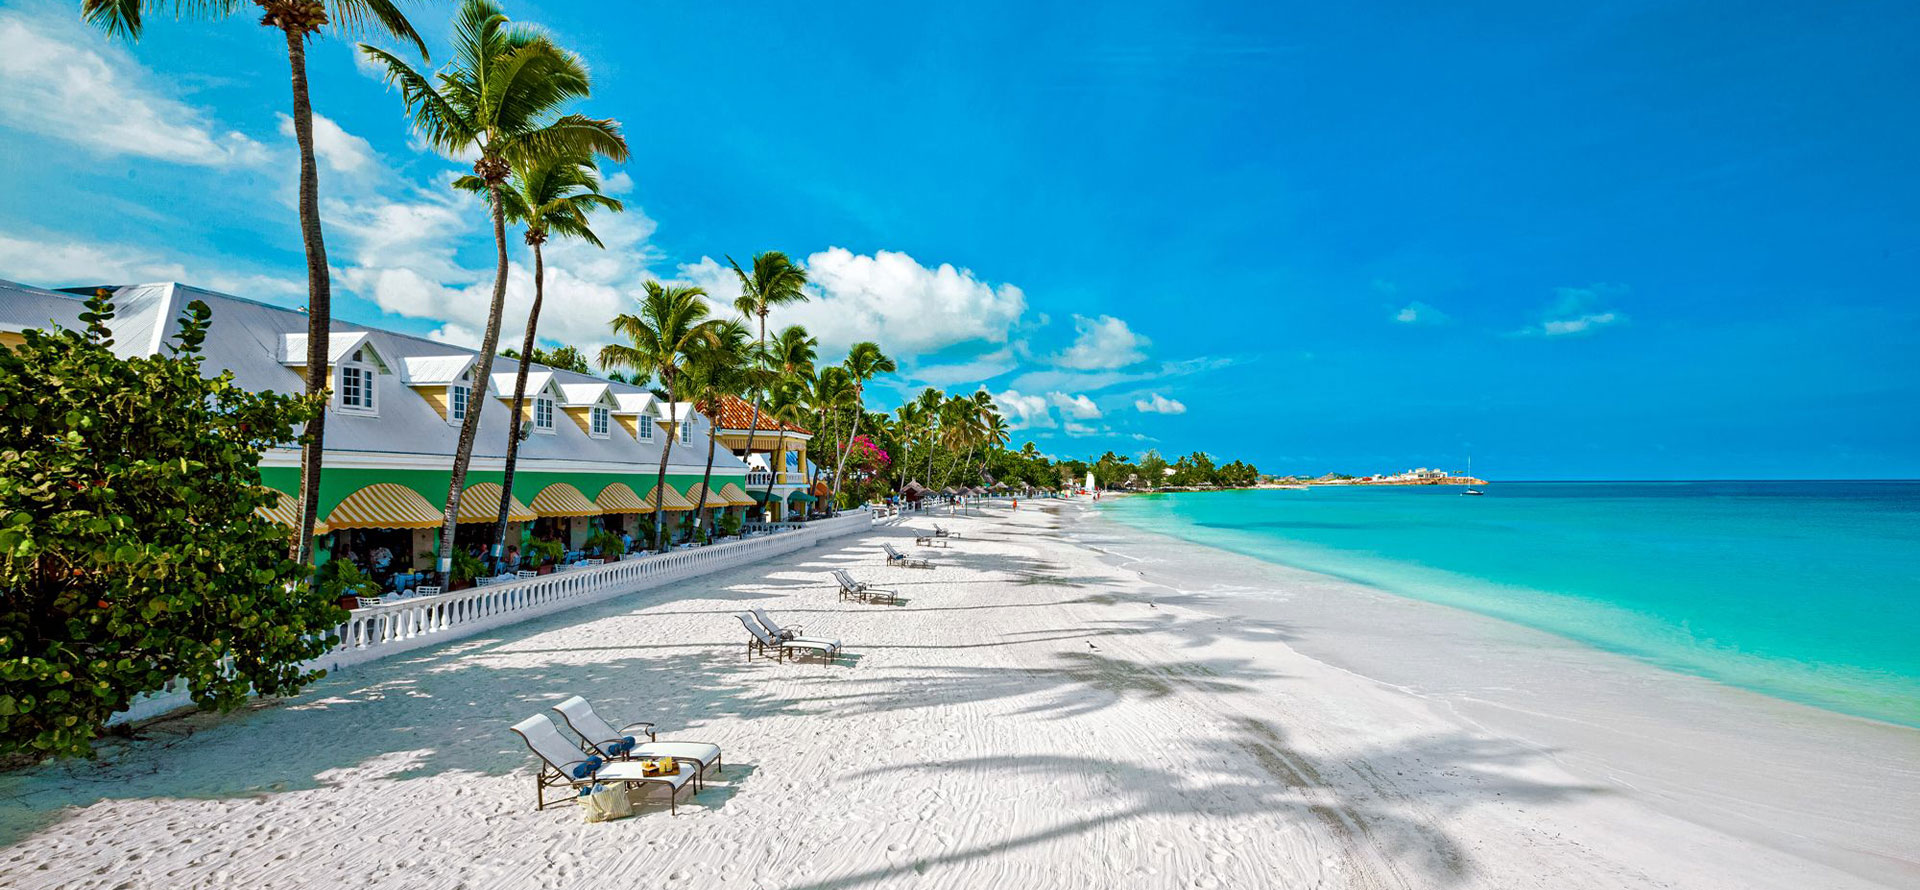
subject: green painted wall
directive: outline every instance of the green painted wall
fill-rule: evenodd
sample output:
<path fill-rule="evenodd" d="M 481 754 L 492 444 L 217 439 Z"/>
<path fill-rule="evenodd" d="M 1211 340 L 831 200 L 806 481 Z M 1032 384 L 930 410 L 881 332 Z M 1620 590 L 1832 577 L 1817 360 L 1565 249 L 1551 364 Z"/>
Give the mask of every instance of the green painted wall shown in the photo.
<path fill-rule="evenodd" d="M 321 521 L 342 501 L 356 491 L 377 483 L 400 484 L 422 495 L 430 504 L 444 505 L 451 478 L 451 470 L 328 468 L 323 471 L 321 493 L 317 514 Z M 657 473 L 564 473 L 517 471 L 515 475 L 515 496 L 523 503 L 530 503 L 539 492 L 551 484 L 563 482 L 576 486 L 589 500 L 596 498 L 610 483 L 623 482 L 644 500 L 653 490 Z M 264 484 L 289 495 L 297 494 L 299 486 L 298 467 L 265 467 L 260 470 Z M 703 475 L 668 473 L 668 484 L 684 495 L 693 485 L 701 481 Z M 485 482 L 501 483 L 502 474 L 496 471 L 471 471 L 466 479 L 469 485 Z M 729 481 L 744 485 L 744 474 L 725 475 L 716 470 L 712 478 L 715 488 Z"/>

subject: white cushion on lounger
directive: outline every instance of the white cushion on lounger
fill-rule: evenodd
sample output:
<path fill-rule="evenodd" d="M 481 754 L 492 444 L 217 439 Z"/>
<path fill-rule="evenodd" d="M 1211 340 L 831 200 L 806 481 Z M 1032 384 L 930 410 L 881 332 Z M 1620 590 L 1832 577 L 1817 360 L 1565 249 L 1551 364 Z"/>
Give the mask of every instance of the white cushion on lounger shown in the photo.
<path fill-rule="evenodd" d="M 805 648 L 820 648 L 837 651 L 842 647 L 839 640 L 824 640 L 808 638 L 797 638 L 785 641 L 781 645 Z"/>
<path fill-rule="evenodd" d="M 637 746 L 631 751 L 629 756 L 635 759 L 646 759 L 664 757 L 694 760 L 709 766 L 713 765 L 721 755 L 721 750 L 717 745 L 697 742 L 649 742 Z"/>
<path fill-rule="evenodd" d="M 679 772 L 675 775 L 648 776 L 643 774 L 643 765 L 638 761 L 619 761 L 604 765 L 594 774 L 593 779 L 600 782 L 627 781 L 657 782 L 671 785 L 675 792 L 693 778 L 697 768 L 690 763 L 679 764 Z"/>

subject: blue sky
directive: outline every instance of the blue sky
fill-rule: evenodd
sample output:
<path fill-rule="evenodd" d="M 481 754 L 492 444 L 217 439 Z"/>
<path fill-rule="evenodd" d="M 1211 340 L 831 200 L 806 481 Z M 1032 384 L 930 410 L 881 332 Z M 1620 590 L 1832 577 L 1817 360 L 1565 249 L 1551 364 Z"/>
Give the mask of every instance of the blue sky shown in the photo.
<path fill-rule="evenodd" d="M 507 3 L 515 18 L 543 23 L 594 67 L 597 97 L 582 110 L 622 120 L 635 152 L 609 181 L 632 210 L 600 224 L 610 250 L 550 250 L 551 339 L 591 346 L 648 276 L 727 287 L 723 258 L 779 248 L 809 263 L 816 300 L 789 314 L 834 347 L 876 338 L 903 366 L 874 396 L 889 405 L 923 385 L 991 390 L 1029 438 L 1054 455 L 1206 450 L 1278 472 L 1370 471 L 1465 464 L 1495 478 L 1920 477 L 1920 174 L 1919 12 L 1909 4 L 1664 3 L 1377 5 L 1104 5 L 970 4 L 926 12 L 889 4 L 826 7 Z M 248 17 L 216 24 L 154 20 L 140 45 L 115 44 L 79 25 L 73 3 L 0 5 L 0 277 L 47 285 L 175 278 L 288 305 L 302 303 L 283 49 Z M 325 39 L 310 54 L 339 316 L 474 343 L 491 265 L 481 209 L 442 185 L 465 164 L 417 147 L 394 95 L 357 63 L 347 40 Z M 450 5 L 422 4 L 412 14 L 438 51 Z"/>

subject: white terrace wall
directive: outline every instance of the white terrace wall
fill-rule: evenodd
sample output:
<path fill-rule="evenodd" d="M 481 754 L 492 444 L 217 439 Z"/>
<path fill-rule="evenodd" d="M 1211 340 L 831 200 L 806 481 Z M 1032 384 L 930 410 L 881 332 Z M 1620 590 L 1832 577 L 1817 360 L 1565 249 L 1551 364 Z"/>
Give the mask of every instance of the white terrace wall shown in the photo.
<path fill-rule="evenodd" d="M 331 672 L 425 646 L 441 644 L 473 634 L 811 547 L 822 541 L 868 530 L 877 519 L 865 511 L 799 524 L 776 524 L 765 536 L 613 562 L 594 567 L 563 571 L 526 580 L 469 589 L 432 596 L 409 598 L 355 610 L 336 631 L 339 646 L 309 664 Z M 143 697 L 109 723 L 142 721 L 193 705 L 183 687 Z"/>

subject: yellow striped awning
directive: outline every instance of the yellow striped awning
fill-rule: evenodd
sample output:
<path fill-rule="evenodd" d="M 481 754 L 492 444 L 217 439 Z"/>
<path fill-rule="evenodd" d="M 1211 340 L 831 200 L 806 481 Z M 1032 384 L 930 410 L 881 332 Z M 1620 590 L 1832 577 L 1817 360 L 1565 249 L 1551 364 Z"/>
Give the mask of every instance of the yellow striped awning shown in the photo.
<path fill-rule="evenodd" d="M 276 500 L 272 503 L 255 509 L 255 514 L 267 520 L 289 528 L 297 527 L 299 521 L 297 497 L 271 489 L 266 489 L 276 495 Z"/>
<path fill-rule="evenodd" d="M 600 515 L 603 511 L 572 485 L 565 483 L 555 483 L 542 490 L 533 500 L 531 507 L 539 516 L 548 517 Z"/>
<path fill-rule="evenodd" d="M 271 489 L 277 495 L 277 499 L 273 504 L 256 508 L 255 514 L 269 521 L 282 526 L 291 531 L 297 531 L 299 520 L 299 504 L 297 496 Z M 316 523 L 315 534 L 325 534 L 330 530 L 325 523 Z"/>
<path fill-rule="evenodd" d="M 689 501 L 670 485 L 664 484 L 659 486 L 661 499 L 661 509 L 666 512 L 689 511 L 693 509 L 693 504 Z M 652 512 L 655 503 L 654 493 L 651 489 L 648 494 L 641 499 L 648 512 Z"/>
<path fill-rule="evenodd" d="M 622 483 L 612 483 L 604 488 L 594 501 L 603 513 L 616 514 L 650 512 L 648 508 L 634 492 L 632 488 Z"/>
<path fill-rule="evenodd" d="M 729 504 L 720 490 L 708 489 L 706 493 L 705 507 L 709 509 L 725 508 Z M 691 504 L 700 505 L 703 487 L 702 483 L 692 483 L 686 494 L 686 498 Z"/>
<path fill-rule="evenodd" d="M 339 503 L 326 517 L 326 525 L 332 530 L 363 528 L 436 528 L 442 524 L 443 514 L 421 495 L 413 490 L 394 483 L 377 483 L 358 490 Z"/>
<path fill-rule="evenodd" d="M 725 499 L 729 506 L 752 506 L 758 503 L 744 490 L 737 484 L 733 482 L 727 482 L 719 492 L 720 496 Z"/>
<path fill-rule="evenodd" d="M 499 484 L 488 482 L 468 484 L 463 490 L 458 515 L 458 523 L 491 523 L 498 520 L 498 510 L 502 489 Z M 515 498 L 509 501 L 508 522 L 527 522 L 537 518 L 537 514 Z"/>

